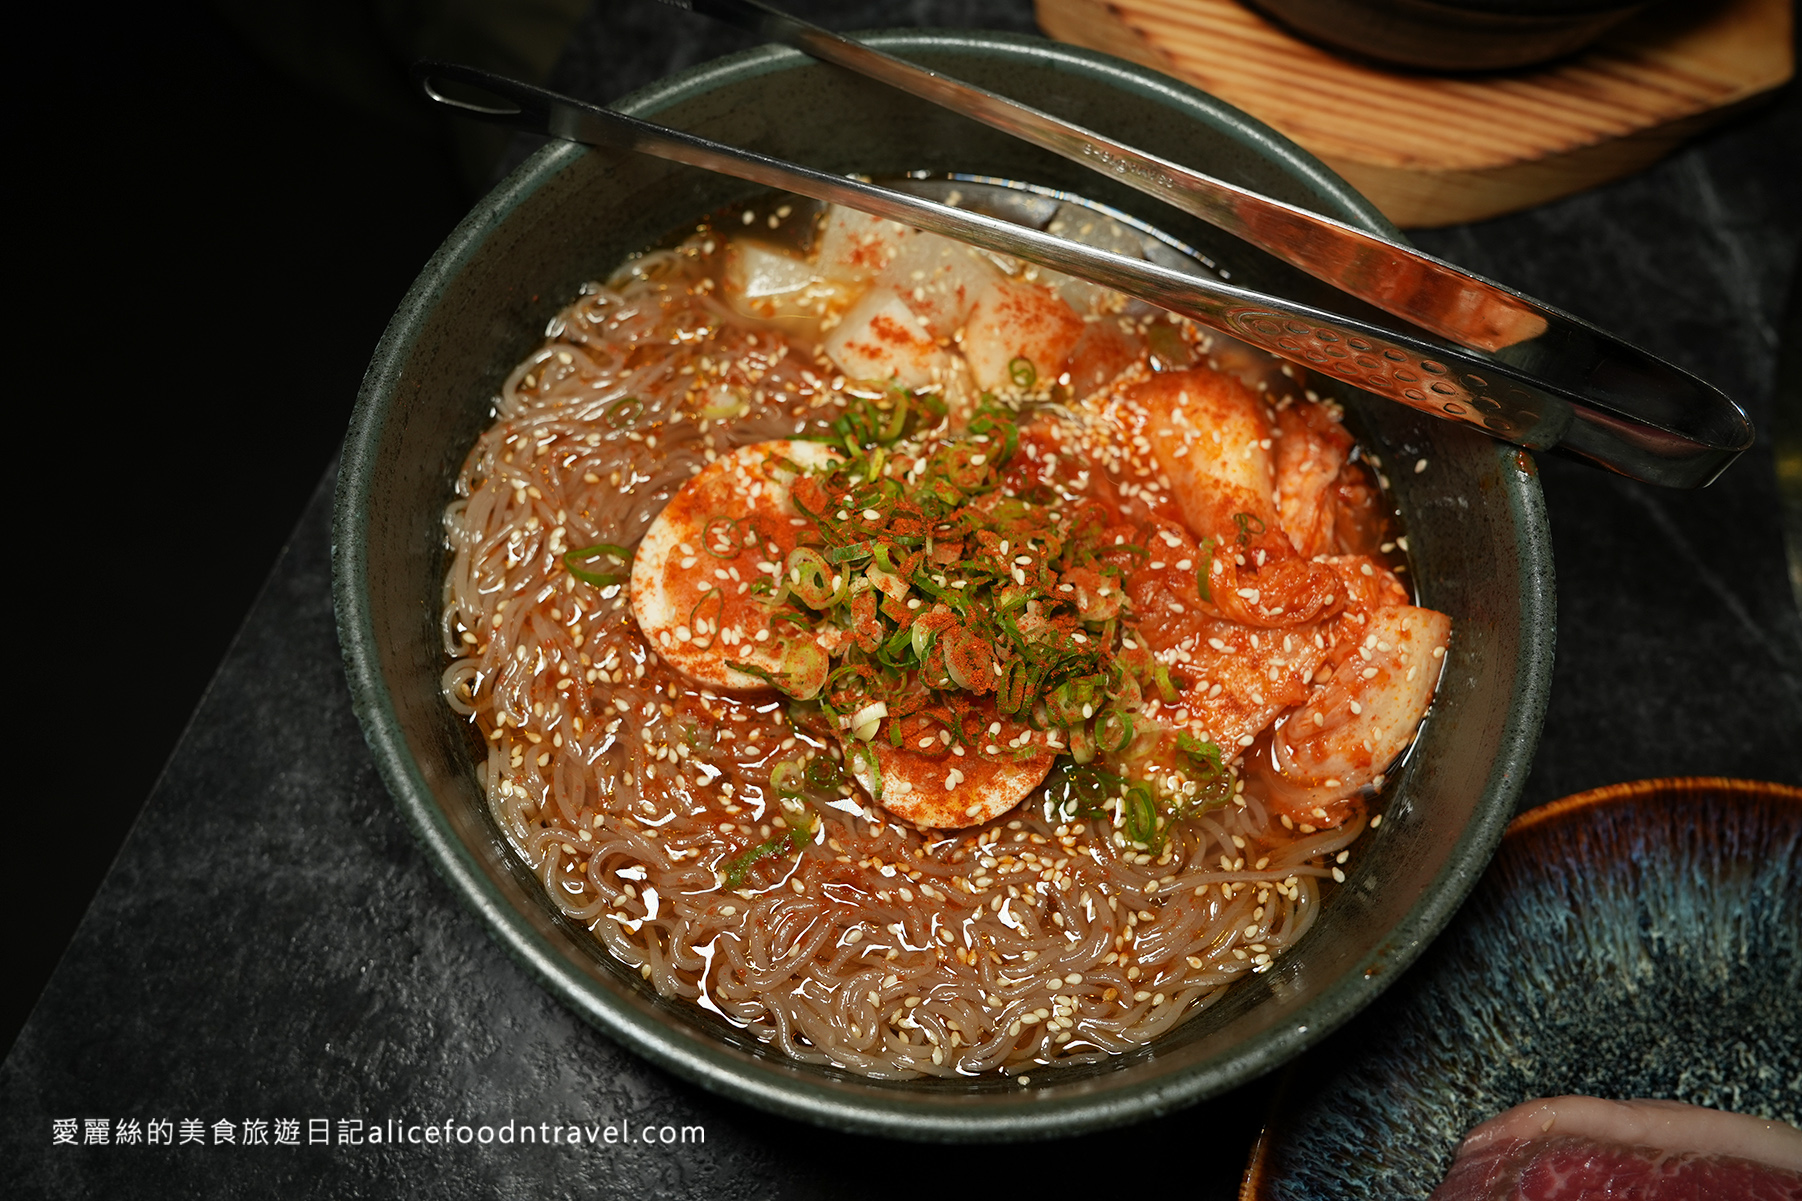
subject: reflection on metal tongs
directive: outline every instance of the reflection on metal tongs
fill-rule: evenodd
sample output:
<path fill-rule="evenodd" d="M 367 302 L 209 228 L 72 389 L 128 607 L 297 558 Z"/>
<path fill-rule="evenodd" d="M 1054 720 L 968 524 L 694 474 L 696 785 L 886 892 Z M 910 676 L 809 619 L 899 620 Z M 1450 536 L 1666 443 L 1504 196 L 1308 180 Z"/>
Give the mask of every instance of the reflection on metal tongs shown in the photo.
<path fill-rule="evenodd" d="M 469 67 L 422 62 L 414 75 L 430 98 L 467 114 L 529 132 L 660 157 L 852 208 L 1064 272 L 1148 301 L 1374 394 L 1532 449 L 1555 449 L 1647 482 L 1683 488 L 1707 485 L 1754 441 L 1744 410 L 1710 385 L 1570 315 L 1398 244 L 1162 160 L 779 13 L 753 0 L 671 0 L 906 90 L 1099 170 L 1195 215 L 1416 327 L 1393 328 L 1059 239 L 1035 229 L 712 142 Z M 471 90 L 485 96 L 480 104 L 460 97 Z"/>

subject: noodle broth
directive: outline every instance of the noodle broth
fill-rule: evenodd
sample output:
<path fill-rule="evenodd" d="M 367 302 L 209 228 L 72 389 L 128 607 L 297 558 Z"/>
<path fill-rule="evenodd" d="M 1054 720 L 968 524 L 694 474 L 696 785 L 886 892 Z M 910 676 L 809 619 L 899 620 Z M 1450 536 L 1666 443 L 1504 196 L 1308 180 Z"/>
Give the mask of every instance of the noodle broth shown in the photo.
<path fill-rule="evenodd" d="M 718 215 L 675 244 L 632 260 L 604 284 L 587 285 L 505 383 L 490 427 L 469 454 L 444 521 L 453 562 L 444 584 L 445 696 L 486 748 L 480 775 L 495 822 L 561 911 L 664 995 L 693 1002 L 794 1058 L 883 1078 L 1026 1071 L 1032 1064 L 1094 1061 L 1147 1044 L 1274 960 L 1306 932 L 1365 821 L 1367 795 L 1352 796 L 1318 828 L 1274 803 L 1253 767 L 1272 756 L 1273 722 L 1227 746 L 1215 803 L 1174 813 L 1153 838 L 1130 838 L 1122 807 L 1093 804 L 1066 759 L 1019 807 L 971 829 L 919 829 L 878 807 L 846 768 L 843 736 L 815 712 L 776 691 L 736 692 L 697 685 L 667 665 L 634 620 L 622 557 L 691 478 L 736 448 L 798 437 L 827 437 L 851 404 L 879 401 L 885 390 L 846 379 L 820 346 L 855 297 L 825 284 L 778 313 L 727 296 L 735 239 L 752 227 L 778 250 L 807 247 L 818 218 L 799 202 L 776 200 Z M 1188 361 L 1233 373 L 1279 404 L 1312 404 L 1304 384 L 1270 362 L 1163 314 L 1114 299 L 1096 321 L 1120 330 L 1131 353 L 1105 382 L 1024 380 L 1007 402 L 1022 414 L 1023 462 L 1067 500 L 1102 504 L 1120 524 L 1148 528 L 1178 513 L 1169 491 L 1134 465 L 1132 387 Z M 1405 571 L 1389 508 L 1355 453 L 1338 477 L 1339 551 L 1360 553 L 1380 571 Z M 919 387 L 966 417 L 975 389 L 948 377 Z M 1185 722 L 1189 711 L 1151 700 L 1152 717 Z M 724 579 L 746 563 L 695 555 Z M 1171 662 L 1188 662 L 1173 634 Z"/>

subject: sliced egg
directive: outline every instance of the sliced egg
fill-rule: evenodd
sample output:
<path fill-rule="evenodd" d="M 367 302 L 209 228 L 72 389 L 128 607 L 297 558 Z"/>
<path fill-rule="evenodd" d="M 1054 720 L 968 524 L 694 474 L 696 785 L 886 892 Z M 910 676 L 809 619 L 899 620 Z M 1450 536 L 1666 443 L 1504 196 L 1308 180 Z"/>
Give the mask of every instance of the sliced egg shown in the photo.
<path fill-rule="evenodd" d="M 810 523 L 794 508 L 789 494 L 796 468 L 817 469 L 838 459 L 837 453 L 822 443 L 776 440 L 742 447 L 717 459 L 682 487 L 648 529 L 635 554 L 630 581 L 631 606 L 645 639 L 668 664 L 693 681 L 725 689 L 748 690 L 770 687 L 763 677 L 728 666 L 739 662 L 773 673 L 781 670 L 784 640 L 793 636 L 769 629 L 768 592 L 779 586 L 786 561 Z M 822 650 L 831 651 L 837 630 L 814 635 Z"/>
<path fill-rule="evenodd" d="M 1055 752 L 1041 746 L 1012 747 L 1015 738 L 1029 732 L 1026 727 L 999 718 L 990 703 L 975 724 L 983 733 L 962 755 L 950 753 L 948 745 L 931 751 L 908 746 L 894 747 L 883 735 L 866 742 L 850 738 L 845 739 L 846 760 L 854 777 L 883 809 L 917 826 L 932 829 L 955 829 L 984 824 L 1012 810 L 1041 786 L 1054 762 Z M 1003 728 L 993 735 L 988 732 L 990 722 L 998 722 Z"/>

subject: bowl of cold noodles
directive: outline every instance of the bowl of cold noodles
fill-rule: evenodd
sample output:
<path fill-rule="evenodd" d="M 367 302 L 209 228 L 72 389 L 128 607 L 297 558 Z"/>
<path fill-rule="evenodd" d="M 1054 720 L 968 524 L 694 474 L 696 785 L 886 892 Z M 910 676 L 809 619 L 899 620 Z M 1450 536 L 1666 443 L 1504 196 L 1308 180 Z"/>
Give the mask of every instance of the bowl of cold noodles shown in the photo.
<path fill-rule="evenodd" d="M 1029 1139 L 1124 1123 L 1221 1092 L 1291 1058 L 1373 999 L 1450 917 L 1495 847 L 1524 777 L 1544 706 L 1553 637 L 1550 549 L 1532 461 L 1463 427 L 1430 421 L 1104 289 L 856 213 L 653 160 L 551 144 L 487 197 L 435 255 L 389 327 L 367 378 L 341 466 L 335 542 L 338 621 L 357 710 L 385 780 L 437 866 L 505 947 L 567 1005 L 653 1062 L 732 1098 L 822 1125 L 930 1140 Z M 1226 235 L 1061 159 L 786 50 L 760 49 L 698 68 L 622 100 L 626 111 L 815 167 L 862 175 L 1112 250 L 1332 305 L 1351 303 Z M 1214 99 L 1109 57 L 1008 34 L 877 34 L 883 48 L 1344 221 L 1394 234 L 1369 204 L 1292 144 Z"/>

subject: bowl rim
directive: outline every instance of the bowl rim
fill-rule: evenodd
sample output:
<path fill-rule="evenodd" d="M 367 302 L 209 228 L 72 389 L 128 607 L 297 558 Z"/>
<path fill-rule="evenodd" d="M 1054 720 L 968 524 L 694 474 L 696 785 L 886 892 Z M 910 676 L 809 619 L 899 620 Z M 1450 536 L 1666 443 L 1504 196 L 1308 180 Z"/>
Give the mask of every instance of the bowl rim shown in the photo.
<path fill-rule="evenodd" d="M 366 371 L 340 460 L 333 524 L 334 610 L 352 704 L 381 777 L 438 872 L 494 938 L 537 982 L 591 1025 L 643 1058 L 713 1092 L 770 1112 L 837 1130 L 939 1142 L 996 1142 L 1058 1137 L 1118 1126 L 1183 1108 L 1249 1081 L 1294 1058 L 1353 1016 L 1394 980 L 1459 908 L 1499 842 L 1513 804 L 1489 803 L 1459 834 L 1437 875 L 1378 950 L 1325 986 L 1308 1004 L 1306 1025 L 1290 1022 L 1262 1030 L 1224 1053 L 1130 1087 L 1098 1086 L 1056 1099 L 1031 1089 L 983 1096 L 981 1105 L 949 1105 L 892 1088 L 865 1088 L 747 1056 L 605 988 L 579 970 L 514 907 L 455 831 L 409 747 L 382 669 L 370 597 L 367 519 L 391 397 L 435 299 L 505 218 L 586 151 L 575 144 L 553 142 L 538 150 L 475 206 L 433 255 L 400 303 Z M 891 54 L 975 52 L 1076 72 L 1181 111 L 1189 118 L 1227 132 L 1333 199 L 1340 218 L 1398 240 L 1402 236 L 1367 199 L 1286 137 L 1213 97 L 1125 60 L 1035 37 L 990 31 L 909 29 L 859 34 Z M 1502 495 L 1525 552 L 1520 577 L 1521 645 L 1513 669 L 1516 679 L 1484 792 L 1511 802 L 1524 782 L 1542 720 L 1551 671 L 1554 608 L 1549 537 L 1537 477 L 1526 457 Z M 613 103 L 620 110 L 644 117 L 715 87 L 810 63 L 799 51 L 765 46 L 716 59 L 655 82 Z"/>

